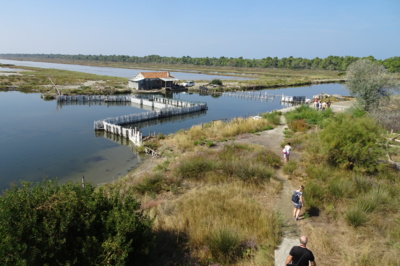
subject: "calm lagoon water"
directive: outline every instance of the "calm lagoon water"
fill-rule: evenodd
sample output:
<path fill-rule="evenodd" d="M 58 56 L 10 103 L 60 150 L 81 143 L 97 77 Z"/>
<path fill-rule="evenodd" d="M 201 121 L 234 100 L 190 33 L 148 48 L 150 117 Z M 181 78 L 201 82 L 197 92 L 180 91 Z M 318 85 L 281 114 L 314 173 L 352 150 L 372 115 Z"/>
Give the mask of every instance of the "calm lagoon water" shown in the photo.
<path fill-rule="evenodd" d="M 112 135 L 96 134 L 92 124 L 96 120 L 145 111 L 136 106 L 128 104 L 59 104 L 55 101 L 45 101 L 36 93 L 27 94 L 18 92 L 0 92 L 0 165 L 0 190 L 4 190 L 12 183 L 18 183 L 19 180 L 38 181 L 45 177 L 56 178 L 61 182 L 72 181 L 80 181 L 83 175 L 86 181 L 96 184 L 107 182 L 117 179 L 136 167 L 141 159 L 129 142 Z M 154 132 L 166 134 L 173 133 L 181 129 L 188 129 L 193 125 L 220 119 L 231 119 L 236 117 L 252 116 L 286 107 L 280 103 L 279 97 L 269 101 L 261 101 L 238 98 L 222 95 L 217 97 L 185 93 L 176 93 L 169 97 L 179 98 L 183 100 L 207 102 L 209 110 L 203 112 L 140 124 L 143 133 Z M 261 93 L 280 95 L 311 97 L 322 92 L 333 94 L 349 95 L 343 84 L 324 84 L 302 87 L 297 87 L 268 90 L 262 90 Z"/>
<path fill-rule="evenodd" d="M 145 111 L 136 106 L 130 105 L 105 104 L 91 105 L 67 104 L 61 105 L 54 101 L 43 101 L 37 93 L 27 94 L 16 92 L 0 92 L 0 122 L 2 126 L 0 130 L 0 190 L 7 188 L 9 184 L 20 180 L 39 181 L 44 177 L 57 178 L 62 182 L 69 181 L 80 181 L 83 175 L 88 182 L 97 184 L 114 180 L 135 168 L 141 159 L 128 141 L 111 136 L 106 137 L 101 133 L 96 135 L 92 124 L 96 120 Z M 189 128 L 193 125 L 220 119 L 231 119 L 236 117 L 252 116 L 286 107 L 280 103 L 279 96 L 272 101 L 260 101 L 237 98 L 223 95 L 218 97 L 184 93 L 176 93 L 172 97 L 186 100 L 207 102 L 209 109 L 204 112 L 141 124 L 142 131 L 145 135 L 149 132 L 158 132 L 166 134 Z M 342 94 L 347 95 L 345 87 L 339 84 L 327 84 L 304 87 L 261 91 L 262 93 L 279 94 L 310 97 L 321 92 Z"/>

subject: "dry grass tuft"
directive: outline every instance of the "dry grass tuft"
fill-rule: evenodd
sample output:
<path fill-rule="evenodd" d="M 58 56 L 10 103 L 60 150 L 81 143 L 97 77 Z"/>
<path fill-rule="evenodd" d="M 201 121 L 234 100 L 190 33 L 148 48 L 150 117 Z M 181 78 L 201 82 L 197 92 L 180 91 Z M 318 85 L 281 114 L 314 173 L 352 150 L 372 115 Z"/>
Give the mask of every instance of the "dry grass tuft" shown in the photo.
<path fill-rule="evenodd" d="M 228 230 L 236 235 L 239 243 L 244 244 L 250 241 L 256 248 L 266 247 L 273 251 L 273 247 L 278 243 L 280 232 L 280 224 L 277 216 L 272 209 L 268 210 L 264 209 L 254 198 L 254 190 L 244 187 L 240 181 L 234 183 L 208 186 L 190 191 L 173 201 L 160 205 L 157 211 L 157 217 L 156 222 L 158 230 L 165 230 L 179 232 L 188 236 L 188 245 L 192 251 L 203 259 L 207 257 L 213 257 L 210 252 L 204 252 L 204 247 L 210 247 L 210 240 L 221 232 Z"/>

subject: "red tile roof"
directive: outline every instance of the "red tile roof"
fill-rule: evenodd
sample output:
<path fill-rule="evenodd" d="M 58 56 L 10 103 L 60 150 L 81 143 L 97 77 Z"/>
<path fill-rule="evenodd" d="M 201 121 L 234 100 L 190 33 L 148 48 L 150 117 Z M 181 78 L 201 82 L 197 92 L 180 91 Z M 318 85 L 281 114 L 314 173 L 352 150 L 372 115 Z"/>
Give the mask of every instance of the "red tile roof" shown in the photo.
<path fill-rule="evenodd" d="M 140 72 L 140 74 L 142 74 L 144 78 L 148 79 L 153 78 L 175 78 L 168 72 Z"/>

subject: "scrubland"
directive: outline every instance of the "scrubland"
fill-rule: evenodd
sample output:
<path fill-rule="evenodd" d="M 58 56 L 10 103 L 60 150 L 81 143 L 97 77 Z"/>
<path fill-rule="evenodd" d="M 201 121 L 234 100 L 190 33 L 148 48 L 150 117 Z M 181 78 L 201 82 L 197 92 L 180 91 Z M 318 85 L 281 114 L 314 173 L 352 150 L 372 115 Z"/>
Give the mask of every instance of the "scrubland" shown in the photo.
<path fill-rule="evenodd" d="M 308 235 L 313 243 L 313 251 L 320 265 L 396 265 L 399 260 L 400 225 L 399 206 L 399 171 L 393 163 L 388 162 L 387 157 L 398 158 L 400 145 L 393 139 L 396 135 L 384 129 L 372 116 L 357 109 L 336 114 L 328 110 L 321 112 L 305 106 L 285 115 L 288 125 L 285 142 L 290 141 L 296 155 L 291 163 L 282 165 L 280 156 L 262 146 L 234 143 L 234 135 L 252 131 L 256 139 L 257 132 L 274 126 L 280 113 L 266 114 L 267 120 L 241 119 L 227 123 L 221 121 L 193 127 L 169 136 L 159 136 L 153 142 L 152 147 L 158 150 L 162 157 L 151 171 L 127 177 L 114 185 L 133 187 L 140 198 L 144 210 L 155 219 L 155 230 L 159 237 L 153 258 L 164 263 L 183 265 L 194 263 L 202 265 L 216 264 L 227 265 L 273 265 L 273 251 L 280 241 L 284 223 L 272 201 L 278 196 L 281 189 L 276 170 L 282 168 L 292 182 L 305 184 L 306 208 L 303 221 L 298 225 L 301 233 Z"/>

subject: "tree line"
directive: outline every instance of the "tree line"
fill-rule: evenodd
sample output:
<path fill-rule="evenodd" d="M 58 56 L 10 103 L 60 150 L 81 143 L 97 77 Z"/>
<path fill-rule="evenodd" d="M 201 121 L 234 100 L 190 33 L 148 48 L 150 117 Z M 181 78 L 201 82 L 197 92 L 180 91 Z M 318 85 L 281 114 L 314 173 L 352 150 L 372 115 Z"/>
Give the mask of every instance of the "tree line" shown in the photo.
<path fill-rule="evenodd" d="M 363 58 L 350 56 L 329 56 L 325 58 L 321 58 L 317 57 L 313 59 L 289 57 L 277 58 L 279 57 L 268 57 L 260 59 L 246 59 L 242 57 L 235 58 L 222 56 L 218 58 L 214 57 L 192 57 L 188 56 L 178 57 L 170 57 L 155 55 L 141 56 L 113 55 L 84 55 L 80 54 L 76 55 L 50 54 L 1 54 L 0 56 L 4 58 L 28 58 L 49 59 L 74 60 L 108 62 L 112 62 L 133 63 L 137 64 L 144 63 L 169 64 L 174 65 L 188 65 L 211 66 L 241 67 L 250 68 L 273 68 L 296 69 L 312 69 L 329 70 L 346 71 L 348 66 L 352 63 L 360 59 L 367 59 L 374 62 L 381 63 L 390 72 L 400 72 L 400 57 L 396 56 L 383 60 L 376 59 L 372 56 L 364 57 Z"/>

